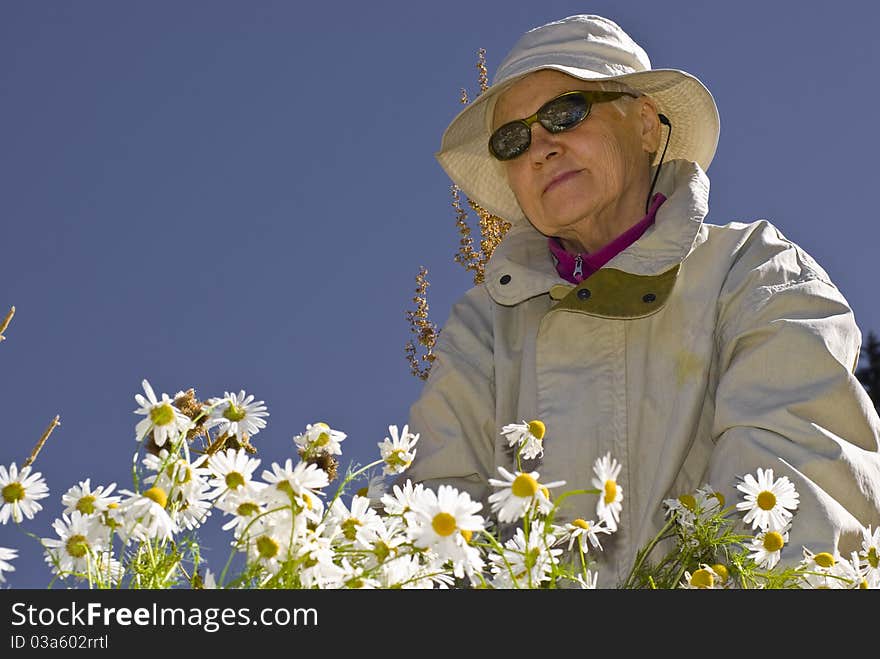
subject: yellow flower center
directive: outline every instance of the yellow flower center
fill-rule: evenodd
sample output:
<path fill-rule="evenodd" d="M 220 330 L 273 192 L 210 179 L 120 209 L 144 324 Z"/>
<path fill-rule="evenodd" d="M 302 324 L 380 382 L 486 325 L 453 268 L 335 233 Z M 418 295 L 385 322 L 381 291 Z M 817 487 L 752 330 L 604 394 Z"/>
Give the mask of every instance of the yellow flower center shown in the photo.
<path fill-rule="evenodd" d="M 718 563 L 711 566 L 713 570 L 722 582 L 726 582 L 729 576 L 729 572 L 726 566 L 722 564 Z"/>
<path fill-rule="evenodd" d="M 610 504 L 614 502 L 616 498 L 617 492 L 617 486 L 614 480 L 609 479 L 605 482 L 604 487 L 604 501 L 606 504 Z"/>
<path fill-rule="evenodd" d="M 341 525 L 344 537 L 349 540 L 352 541 L 356 539 L 357 527 L 361 526 L 362 522 L 356 518 L 352 517 L 344 521 Z"/>
<path fill-rule="evenodd" d="M 359 496 L 363 497 L 367 497 L 369 490 L 369 486 L 364 486 L 357 490 L 356 493 Z"/>
<path fill-rule="evenodd" d="M 69 555 L 75 558 L 81 558 L 87 554 L 90 546 L 84 535 L 77 534 L 69 537 L 65 545 L 65 549 Z"/>
<path fill-rule="evenodd" d="M 184 462 L 180 462 L 175 464 L 170 464 L 166 469 L 166 474 L 171 480 L 181 484 L 189 482 L 191 480 L 192 474 L 189 465 Z"/>
<path fill-rule="evenodd" d="M 252 502 L 245 502 L 238 505 L 236 510 L 236 514 L 241 517 L 248 517 L 255 514 L 259 511 L 259 506 Z"/>
<path fill-rule="evenodd" d="M 874 568 L 878 568 L 880 565 L 880 557 L 878 554 L 876 547 L 872 547 L 868 550 L 866 558 L 869 564 Z"/>
<path fill-rule="evenodd" d="M 695 571 L 692 576 L 689 584 L 698 588 L 712 588 L 714 584 L 714 573 L 710 570 L 702 568 Z"/>
<path fill-rule="evenodd" d="M 763 510 L 771 510 L 775 507 L 777 499 L 773 493 L 765 490 L 759 493 L 756 500 L 759 507 Z"/>
<path fill-rule="evenodd" d="M 395 449 L 385 458 L 385 462 L 390 466 L 394 468 L 406 467 L 409 466 L 409 462 L 406 458 L 406 451 L 402 449 Z"/>
<path fill-rule="evenodd" d="M 269 536 L 264 535 L 257 539 L 255 545 L 259 556 L 264 559 L 270 559 L 275 557 L 278 553 L 280 548 L 278 543 Z"/>
<path fill-rule="evenodd" d="M 832 567 L 836 562 L 832 554 L 826 552 L 822 552 L 814 555 L 814 561 L 819 567 L 828 568 Z"/>
<path fill-rule="evenodd" d="M 718 501 L 721 508 L 723 508 L 725 504 L 725 499 L 722 493 L 718 492 L 714 492 L 712 496 L 714 496 Z"/>
<path fill-rule="evenodd" d="M 143 496 L 151 500 L 160 505 L 164 509 L 167 504 L 167 494 L 162 488 L 155 486 L 150 488 L 143 493 Z"/>
<path fill-rule="evenodd" d="M 159 426 L 164 426 L 173 422 L 175 417 L 174 411 L 170 403 L 166 402 L 153 407 L 150 412 L 150 418 L 154 425 Z"/>
<path fill-rule="evenodd" d="M 448 513 L 444 512 L 440 512 L 433 517 L 432 522 L 432 528 L 439 536 L 446 537 L 454 533 L 456 529 L 456 522 L 455 517 Z"/>
<path fill-rule="evenodd" d="M 471 540 L 472 540 L 473 532 L 470 530 L 460 530 L 461 535 L 464 537 L 466 543 L 470 544 Z"/>
<path fill-rule="evenodd" d="M 766 550 L 770 552 L 775 552 L 780 550 L 784 545 L 784 539 L 781 533 L 774 531 L 770 531 L 765 534 L 763 541 L 763 545 Z"/>
<path fill-rule="evenodd" d="M 591 527 L 588 522 L 581 518 L 576 518 L 572 523 L 573 526 L 586 530 L 587 530 Z"/>
<path fill-rule="evenodd" d="M 245 480 L 244 476 L 240 473 L 235 471 L 229 471 L 225 477 L 225 484 L 230 490 L 234 490 L 244 485 L 245 484 Z"/>
<path fill-rule="evenodd" d="M 377 559 L 379 563 L 383 563 L 388 557 L 391 553 L 391 550 L 385 542 L 381 541 L 377 541 L 373 546 L 373 552 Z"/>
<path fill-rule="evenodd" d="M 514 480 L 511 486 L 512 492 L 515 496 L 523 498 L 530 498 L 534 496 L 538 490 L 539 486 L 538 482 L 529 474 L 519 474 Z"/>
<path fill-rule="evenodd" d="M 76 510 L 86 515 L 91 514 L 95 512 L 95 497 L 91 495 L 85 495 L 79 499 L 76 505 Z"/>
<path fill-rule="evenodd" d="M 232 422 L 236 422 L 240 421 L 246 417 L 246 410 L 242 407 L 237 407 L 234 403 L 230 402 L 229 403 L 224 411 L 222 416 L 226 419 Z"/>
<path fill-rule="evenodd" d="M 25 497 L 25 490 L 20 482 L 12 482 L 5 486 L 2 491 L 3 500 L 7 503 L 12 503 L 23 500 Z"/>
<path fill-rule="evenodd" d="M 692 512 L 696 510 L 696 506 L 697 504 L 696 499 L 693 495 L 689 494 L 683 494 L 678 497 L 679 502 L 686 508 Z"/>
<path fill-rule="evenodd" d="M 528 423 L 528 429 L 531 434 L 538 440 L 542 440 L 545 434 L 545 425 L 542 421 L 538 420 L 533 420 Z"/>

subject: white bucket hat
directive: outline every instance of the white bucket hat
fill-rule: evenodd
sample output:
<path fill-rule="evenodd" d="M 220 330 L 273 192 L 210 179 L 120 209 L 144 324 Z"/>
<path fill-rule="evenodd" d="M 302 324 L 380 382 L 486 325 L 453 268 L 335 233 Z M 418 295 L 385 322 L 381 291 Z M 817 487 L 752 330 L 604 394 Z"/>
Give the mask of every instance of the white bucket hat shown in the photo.
<path fill-rule="evenodd" d="M 671 124 L 671 133 L 664 160 L 683 159 L 697 163 L 703 170 L 707 170 L 717 147 L 720 126 L 717 107 L 709 90 L 693 75 L 677 69 L 652 69 L 647 53 L 613 21 L 596 15 L 575 15 L 531 29 L 522 36 L 499 66 L 491 85 L 454 118 L 444 133 L 436 158 L 455 184 L 473 201 L 494 215 L 515 224 L 526 220 L 506 180 L 501 163 L 490 154 L 488 146 L 495 103 L 500 93 L 523 76 L 540 69 L 555 69 L 582 80 L 614 80 L 650 96 Z"/>

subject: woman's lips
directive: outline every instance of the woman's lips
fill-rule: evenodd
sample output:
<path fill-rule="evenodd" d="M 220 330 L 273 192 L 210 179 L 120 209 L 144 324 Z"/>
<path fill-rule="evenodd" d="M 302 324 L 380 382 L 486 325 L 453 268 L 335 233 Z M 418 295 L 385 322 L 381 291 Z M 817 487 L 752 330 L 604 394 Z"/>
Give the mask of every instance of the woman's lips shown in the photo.
<path fill-rule="evenodd" d="M 545 194 L 552 189 L 578 175 L 583 170 L 573 170 L 559 174 L 554 177 L 543 190 L 543 194 Z"/>

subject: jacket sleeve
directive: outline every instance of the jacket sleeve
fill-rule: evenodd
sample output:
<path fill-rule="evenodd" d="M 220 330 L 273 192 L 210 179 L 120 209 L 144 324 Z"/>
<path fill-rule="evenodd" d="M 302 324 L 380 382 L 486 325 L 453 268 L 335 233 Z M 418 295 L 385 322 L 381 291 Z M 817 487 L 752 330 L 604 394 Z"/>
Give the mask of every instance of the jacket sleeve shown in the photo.
<path fill-rule="evenodd" d="M 790 538 L 782 554 L 782 563 L 791 565 L 803 558 L 803 548 L 815 552 L 839 550 L 844 558 L 860 547 L 862 527 L 880 525 L 880 419 L 866 392 L 854 374 L 861 345 L 861 334 L 847 301 L 816 262 L 767 223 L 761 223 L 746 242 L 731 271 L 719 303 L 718 345 L 719 372 L 713 433 L 717 443 L 709 465 L 708 482 L 722 491 L 728 502 L 743 500 L 735 485 L 746 473 L 755 474 L 759 467 L 773 470 L 774 477 L 788 476 L 799 493 L 799 504 L 792 521 Z"/>
<path fill-rule="evenodd" d="M 409 479 L 434 489 L 440 484 L 447 484 L 467 492 L 476 500 L 484 500 L 487 493 L 489 473 L 494 473 L 495 398 L 491 301 L 483 286 L 476 286 L 454 305 L 447 321 L 441 329 L 434 353 L 435 357 L 421 394 L 410 407 L 409 430 L 419 434 L 415 459 L 410 467 L 397 478 L 398 483 Z"/>

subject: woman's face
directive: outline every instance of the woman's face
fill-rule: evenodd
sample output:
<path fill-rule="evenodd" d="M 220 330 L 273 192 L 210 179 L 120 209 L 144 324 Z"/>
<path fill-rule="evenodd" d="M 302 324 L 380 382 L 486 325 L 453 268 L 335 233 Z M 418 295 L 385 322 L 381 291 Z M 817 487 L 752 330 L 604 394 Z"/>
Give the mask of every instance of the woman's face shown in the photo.
<path fill-rule="evenodd" d="M 656 150 L 660 138 L 656 110 L 650 99 L 624 97 L 620 103 L 598 103 L 593 106 L 588 117 L 573 129 L 552 135 L 536 121 L 531 128 L 531 144 L 526 152 L 514 159 L 503 163 L 509 184 L 526 216 L 538 230 L 547 235 L 564 237 L 616 235 L 613 225 L 622 218 L 636 221 L 642 216 L 650 180 L 650 154 Z M 584 82 L 554 70 L 541 70 L 528 75 L 514 84 L 499 97 L 494 110 L 493 130 L 505 123 L 530 116 L 547 101 L 566 91 L 600 89 L 596 83 Z M 640 205 L 642 212 L 631 218 L 624 217 Z"/>

